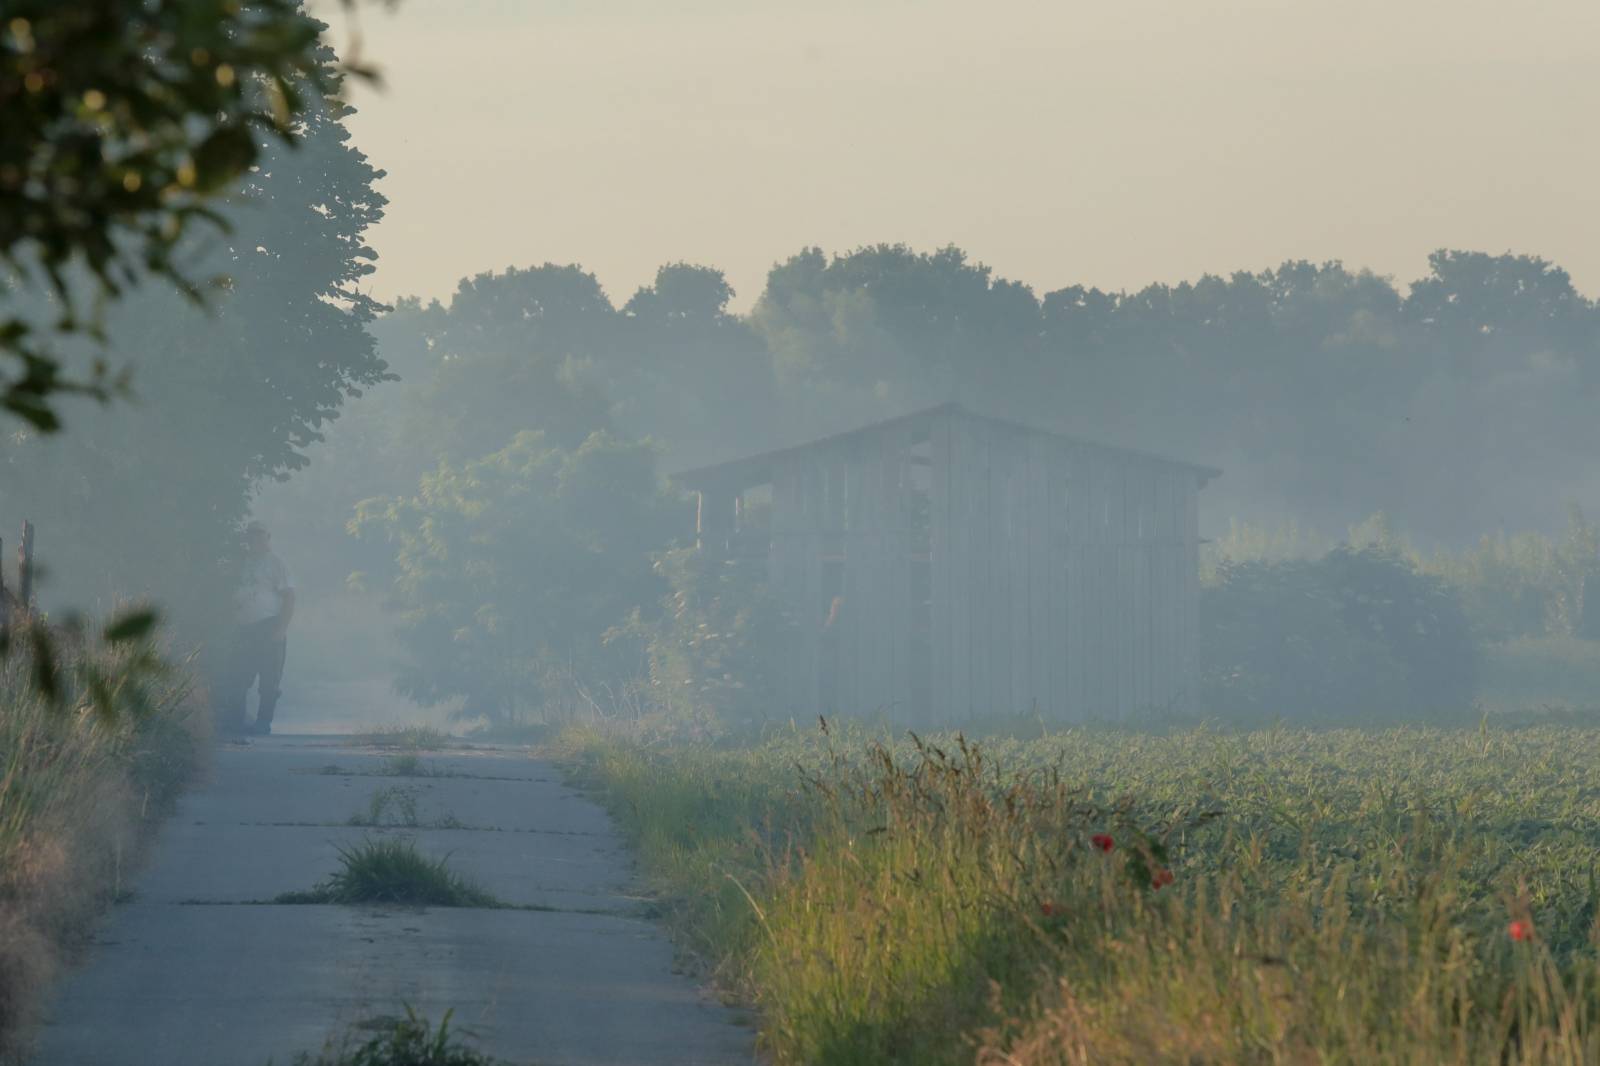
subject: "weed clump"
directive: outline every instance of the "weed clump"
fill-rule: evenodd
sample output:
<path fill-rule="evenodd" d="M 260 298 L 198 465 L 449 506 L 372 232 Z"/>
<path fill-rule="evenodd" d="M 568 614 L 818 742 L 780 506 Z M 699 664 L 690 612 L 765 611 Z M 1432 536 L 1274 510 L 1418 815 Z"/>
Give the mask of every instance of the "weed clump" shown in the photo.
<path fill-rule="evenodd" d="M 449 869 L 447 859 L 430 859 L 419 852 L 413 841 L 402 839 L 380 839 L 338 849 L 342 868 L 309 891 L 280 894 L 273 902 L 288 904 L 384 904 L 418 906 L 497 908 L 505 905 L 481 887 Z"/>
<path fill-rule="evenodd" d="M 436 1029 L 426 1019 L 407 1006 L 405 1018 L 393 1021 L 392 1027 L 353 1048 L 347 1046 L 326 1048 L 316 1057 L 304 1052 L 293 1060 L 292 1066 L 494 1066 L 496 1060 L 458 1042 L 448 1028 L 452 1013 L 447 1011 Z"/>
<path fill-rule="evenodd" d="M 414 725 L 384 727 L 369 733 L 357 735 L 351 738 L 354 743 L 369 747 L 407 752 L 422 752 L 442 750 L 451 746 L 452 736 L 432 726 Z"/>
<path fill-rule="evenodd" d="M 414 753 L 408 753 L 387 757 L 377 772 L 377 776 L 415 777 L 424 777 L 435 776 L 429 767 L 423 763 L 419 755 Z"/>
<path fill-rule="evenodd" d="M 415 828 L 419 826 L 417 789 L 398 786 L 379 788 L 370 798 L 366 809 L 350 816 L 347 824 L 357 827 L 392 827 Z"/>

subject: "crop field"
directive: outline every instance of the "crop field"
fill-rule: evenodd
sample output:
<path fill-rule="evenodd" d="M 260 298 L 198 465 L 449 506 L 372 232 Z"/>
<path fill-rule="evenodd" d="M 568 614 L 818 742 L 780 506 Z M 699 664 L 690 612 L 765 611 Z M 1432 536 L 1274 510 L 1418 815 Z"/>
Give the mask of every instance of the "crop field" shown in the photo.
<path fill-rule="evenodd" d="M 642 864 L 682 945 L 711 967 L 720 988 L 759 1011 L 763 1045 L 777 1063 L 1563 1063 L 1600 1061 L 1595 870 L 1600 846 L 1600 728 L 1573 720 L 1472 727 L 1145 733 L 1076 730 L 1029 739 L 879 738 L 858 729 L 791 731 L 744 747 L 659 745 L 571 730 L 561 741 L 578 777 L 595 788 L 639 847 Z"/>

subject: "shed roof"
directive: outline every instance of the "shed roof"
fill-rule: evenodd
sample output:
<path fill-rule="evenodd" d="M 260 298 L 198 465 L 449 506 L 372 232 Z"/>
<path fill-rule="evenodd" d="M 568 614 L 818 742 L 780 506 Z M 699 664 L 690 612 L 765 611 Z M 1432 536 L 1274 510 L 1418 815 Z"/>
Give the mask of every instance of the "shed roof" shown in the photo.
<path fill-rule="evenodd" d="M 929 421 L 939 416 L 952 414 L 1017 430 L 1044 434 L 1053 438 L 1115 454 L 1182 468 L 1194 473 L 1202 485 L 1223 472 L 1218 468 L 1088 440 L 1006 419 L 978 414 L 957 403 L 951 402 L 873 423 L 803 443 L 687 470 L 671 475 L 672 480 L 688 488 L 745 488 L 771 481 L 774 460 L 811 450 L 829 447 L 893 427 Z"/>

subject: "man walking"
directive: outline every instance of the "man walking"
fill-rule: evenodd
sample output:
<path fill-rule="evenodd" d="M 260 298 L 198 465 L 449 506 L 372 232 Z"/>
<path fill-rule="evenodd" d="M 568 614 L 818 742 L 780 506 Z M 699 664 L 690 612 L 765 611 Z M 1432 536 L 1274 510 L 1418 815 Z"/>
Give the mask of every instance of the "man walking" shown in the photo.
<path fill-rule="evenodd" d="M 235 592 L 235 630 L 219 718 L 219 728 L 225 733 L 269 734 L 285 661 L 287 628 L 294 611 L 295 599 L 292 581 L 283 562 L 270 551 L 270 535 L 263 524 L 253 520 L 245 528 L 246 553 Z M 259 680 L 259 701 L 255 723 L 247 725 L 245 717 L 248 689 Z"/>

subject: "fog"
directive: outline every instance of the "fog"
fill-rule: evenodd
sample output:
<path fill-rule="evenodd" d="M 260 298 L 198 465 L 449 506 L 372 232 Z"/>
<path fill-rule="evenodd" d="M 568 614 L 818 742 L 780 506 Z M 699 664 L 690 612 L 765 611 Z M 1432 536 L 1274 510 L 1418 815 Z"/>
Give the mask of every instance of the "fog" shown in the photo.
<path fill-rule="evenodd" d="M 854 1063 L 1600 1062 L 1595 849 L 1600 727 L 1600 7 L 1591 0 L 994 0 L 106 0 L 9 4 L 0 29 L 0 1062 L 139 1066 Z"/>
<path fill-rule="evenodd" d="M 1444 688 L 1463 710 L 1491 690 L 1507 705 L 1535 700 L 1504 678 L 1537 673 L 1528 641 L 1575 641 L 1600 613 L 1583 591 L 1599 570 L 1587 516 L 1600 509 L 1595 139 L 1575 134 L 1592 106 L 1597 14 L 1587 5 L 408 5 L 401 15 L 366 12 L 358 26 L 387 87 L 357 86 L 304 129 L 306 144 L 271 150 L 246 187 L 228 198 L 233 230 L 187 249 L 196 268 L 228 277 L 209 312 L 153 286 L 133 291 L 107 318 L 108 347 L 66 354 L 131 368 L 131 394 L 66 404 L 66 432 L 14 432 L 0 469 L 0 519 L 37 525 L 43 603 L 102 611 L 129 598 L 162 603 L 179 647 L 200 646 L 224 622 L 241 529 L 251 518 L 271 529 L 300 595 L 289 699 L 308 707 L 342 684 L 341 698 L 379 705 L 390 687 L 421 705 L 488 721 L 701 706 L 742 721 L 783 688 L 777 649 L 818 637 L 848 600 L 848 551 L 825 544 L 809 563 L 840 591 L 797 601 L 774 583 L 784 505 L 772 478 L 724 501 L 738 534 L 707 555 L 706 515 L 723 505 L 672 474 L 836 435 L 954 402 L 965 411 L 1060 439 L 1212 468 L 1173 566 L 1204 580 L 1171 604 L 1141 600 L 1138 612 L 1183 622 L 1181 698 L 1117 695 L 1115 716 L 1177 701 L 1196 713 L 1292 692 L 1311 665 L 1238 645 L 1228 617 L 1272 630 L 1299 580 L 1342 602 L 1371 594 L 1445 597 L 1451 624 L 1396 620 L 1451 631 L 1451 649 L 1435 649 L 1464 678 L 1524 643 L 1502 672 Z M 947 595 L 932 527 L 901 527 L 908 616 Z M 1395 677 L 1421 669 L 1389 636 L 1363 630 L 1351 655 L 1376 655 Z M 1015 543 L 1067 534 L 1042 504 L 1003 523 Z M 1393 570 L 1295 569 L 1321 565 L 1340 546 L 1382 554 Z M 891 505 L 920 515 L 942 491 L 911 483 Z M 1200 695 L 1244 662 L 1270 680 Z M 895 469 L 928 467 L 927 436 L 902 444 Z M 1268 581 L 1259 602 L 1225 598 L 1239 573 Z M 1328 695 L 1328 707 L 1395 699 L 1393 692 Z M 1079 694 L 1068 718 L 1108 713 Z M 334 15 L 336 44 L 353 46 L 352 26 Z"/>

